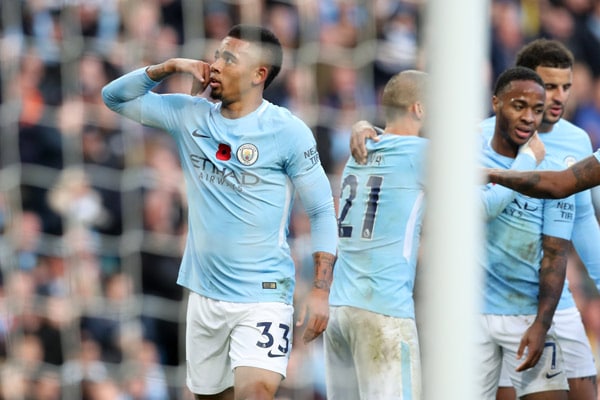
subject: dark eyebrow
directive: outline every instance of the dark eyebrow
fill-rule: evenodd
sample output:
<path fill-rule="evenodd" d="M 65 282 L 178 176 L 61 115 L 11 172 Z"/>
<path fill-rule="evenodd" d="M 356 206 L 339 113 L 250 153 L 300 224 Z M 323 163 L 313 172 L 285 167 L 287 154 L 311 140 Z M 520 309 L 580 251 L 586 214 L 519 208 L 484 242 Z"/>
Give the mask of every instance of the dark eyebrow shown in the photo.
<path fill-rule="evenodd" d="M 230 51 L 224 50 L 222 54 L 222 56 L 226 56 L 236 61 L 239 59 L 232 53 Z"/>

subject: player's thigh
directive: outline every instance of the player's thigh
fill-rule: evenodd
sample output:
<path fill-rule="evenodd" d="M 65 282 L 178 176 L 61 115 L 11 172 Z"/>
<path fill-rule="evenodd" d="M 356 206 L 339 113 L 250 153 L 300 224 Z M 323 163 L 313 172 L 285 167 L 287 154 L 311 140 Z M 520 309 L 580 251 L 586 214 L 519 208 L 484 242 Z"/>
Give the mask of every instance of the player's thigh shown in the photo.
<path fill-rule="evenodd" d="M 406 398 L 419 399 L 421 395 L 421 365 L 419 344 L 416 325 L 413 318 L 397 318 L 359 309 L 348 308 L 348 329 L 352 329 L 353 334 L 350 338 L 350 342 L 360 389 L 361 398 L 369 399 L 373 398 L 398 399 Z"/>
<path fill-rule="evenodd" d="M 187 372 L 186 384 L 193 393 L 209 395 L 219 393 L 234 385 L 234 379 L 229 354 L 230 339 L 229 334 L 235 318 L 234 311 L 231 307 L 227 310 L 223 309 L 222 303 L 191 292 L 188 301 L 186 325 L 186 350 Z"/>
<path fill-rule="evenodd" d="M 549 391 L 534 393 L 520 397 L 520 400 L 567 400 L 568 398 L 567 392 L 563 390 L 557 390 L 555 391 Z"/>
<path fill-rule="evenodd" d="M 348 317 L 344 307 L 332 306 L 330 310 L 328 325 L 324 335 L 324 350 L 326 381 L 327 397 L 330 400 L 358 400 L 359 396 L 357 376 L 354 365 L 354 361 L 347 335 L 349 333 L 347 328 L 349 324 Z"/>
<path fill-rule="evenodd" d="M 597 400 L 597 385 L 596 376 L 588 376 L 590 377 L 572 378 L 568 378 L 569 388 L 569 392 L 568 397 L 572 400 Z"/>
<path fill-rule="evenodd" d="M 576 307 L 556 311 L 553 319 L 554 331 L 562 349 L 566 374 L 568 378 L 578 378 L 595 376 L 597 372 L 593 352 L 582 321 L 581 316 Z"/>
<path fill-rule="evenodd" d="M 282 376 L 280 373 L 260 368 L 239 366 L 234 369 L 235 390 L 235 397 L 240 399 L 261 398 L 273 398 L 282 380 Z"/>
<path fill-rule="evenodd" d="M 494 340 L 492 334 L 492 329 L 495 316 L 491 315 L 483 314 L 479 316 L 480 328 L 476 333 L 475 342 L 477 348 L 475 354 L 476 360 L 475 365 L 479 366 L 476 377 L 480 391 L 478 398 L 486 400 L 492 400 L 496 398 L 499 376 L 502 364 L 502 349 Z"/>
<path fill-rule="evenodd" d="M 533 322 L 536 316 L 522 315 L 515 316 L 494 316 L 492 334 L 496 342 L 501 345 L 503 353 L 503 363 L 507 365 L 507 370 L 518 397 L 544 392 L 550 392 L 568 390 L 567 382 L 561 348 L 551 327 L 546 336 L 544 349 L 540 359 L 535 366 L 525 371 L 517 372 L 516 368 L 523 362 L 523 358 L 517 360 L 517 353 L 522 336 Z"/>
<path fill-rule="evenodd" d="M 240 367 L 258 368 L 274 372 L 285 378 L 290 353 L 292 348 L 293 326 L 293 307 L 287 304 L 275 302 L 247 304 L 243 317 L 239 319 L 231 331 L 230 356 L 233 370 Z M 257 380 L 261 379 L 270 374 L 262 375 L 257 375 Z"/>
<path fill-rule="evenodd" d="M 503 361 L 498 384 L 499 387 L 511 387 L 512 383 L 510 379 L 510 376 L 507 370 L 508 366 Z M 512 397 L 502 397 L 502 399 L 508 400 L 512 398 L 515 399 L 514 392 Z M 497 397 L 497 400 L 501 399 Z"/>

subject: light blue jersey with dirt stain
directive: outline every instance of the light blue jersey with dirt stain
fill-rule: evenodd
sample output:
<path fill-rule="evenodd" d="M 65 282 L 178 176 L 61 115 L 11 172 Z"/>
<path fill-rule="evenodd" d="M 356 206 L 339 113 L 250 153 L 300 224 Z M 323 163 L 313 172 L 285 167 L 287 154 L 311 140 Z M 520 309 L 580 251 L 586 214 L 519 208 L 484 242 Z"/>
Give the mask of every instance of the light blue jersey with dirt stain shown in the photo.
<path fill-rule="evenodd" d="M 600 245 L 600 227 L 597 220 L 590 189 L 575 194 L 576 213 L 571 241 L 585 267 L 598 288 L 600 289 Z M 546 157 L 554 160 L 557 164 L 556 169 L 564 169 L 578 161 L 590 156 L 593 152 L 588 134 L 580 128 L 566 120 L 561 118 L 552 128 L 550 132 L 538 133 L 545 146 Z M 568 286 L 568 282 L 565 282 L 565 287 L 558 306 L 558 310 L 574 307 L 575 303 Z M 495 116 L 485 120 L 481 125 L 483 134 L 487 138 L 492 137 L 495 120 Z"/>
<path fill-rule="evenodd" d="M 485 270 L 483 292 L 484 301 L 482 312 L 486 314 L 511 315 L 537 315 L 539 287 L 539 270 L 542 258 L 542 235 L 557 237 L 563 239 L 570 240 L 575 216 L 575 204 L 573 195 L 565 199 L 553 200 L 536 199 L 517 193 L 513 199 L 497 217 L 487 220 L 486 227 L 485 253 L 483 255 L 482 265 Z M 500 155 L 494 151 L 487 140 L 483 142 L 481 163 L 484 167 L 510 169 L 515 159 Z M 557 169 L 558 163 L 545 159 L 537 169 Z M 486 188 L 494 188 L 494 184 L 487 184 Z"/>
<path fill-rule="evenodd" d="M 343 172 L 338 215 L 338 256 L 334 270 L 334 277 L 330 295 L 330 306 L 351 306 L 394 317 L 414 318 L 414 308 L 413 291 L 424 206 L 424 174 L 428 140 L 420 137 L 383 134 L 378 143 L 368 141 L 368 161 L 366 165 L 359 165 L 350 157 Z"/>

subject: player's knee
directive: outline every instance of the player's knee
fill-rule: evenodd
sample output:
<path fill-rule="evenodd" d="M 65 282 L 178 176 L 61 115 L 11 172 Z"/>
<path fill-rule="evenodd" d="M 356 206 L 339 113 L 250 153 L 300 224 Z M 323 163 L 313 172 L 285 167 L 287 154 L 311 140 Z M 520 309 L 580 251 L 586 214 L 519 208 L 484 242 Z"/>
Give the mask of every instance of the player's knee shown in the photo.
<path fill-rule="evenodd" d="M 254 381 L 246 384 L 236 389 L 235 394 L 235 400 L 273 400 L 277 387 L 274 387 L 263 381 Z"/>

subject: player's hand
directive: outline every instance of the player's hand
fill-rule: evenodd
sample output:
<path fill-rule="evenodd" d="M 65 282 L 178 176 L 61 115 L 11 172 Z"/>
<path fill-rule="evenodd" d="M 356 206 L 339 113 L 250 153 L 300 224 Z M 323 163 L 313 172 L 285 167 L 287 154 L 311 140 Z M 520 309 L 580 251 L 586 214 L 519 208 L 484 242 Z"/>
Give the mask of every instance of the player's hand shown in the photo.
<path fill-rule="evenodd" d="M 494 169 L 490 168 L 480 168 L 481 174 L 481 175 L 483 178 L 484 184 L 487 183 L 493 183 L 491 180 L 490 173 L 494 173 Z"/>
<path fill-rule="evenodd" d="M 535 132 L 529 140 L 524 144 L 520 147 L 519 152 L 522 153 L 524 152 L 527 153 L 535 159 L 538 166 L 545 156 L 545 147 L 537 132 Z"/>
<path fill-rule="evenodd" d="M 327 326 L 329 318 L 329 291 L 324 289 L 312 288 L 302 306 L 298 320 L 296 324 L 297 327 L 302 326 L 306 320 L 307 324 L 303 336 L 303 340 L 305 344 L 313 340 L 322 334 L 325 330 Z"/>
<path fill-rule="evenodd" d="M 358 164 L 366 165 L 367 159 L 366 139 L 370 139 L 376 142 L 380 140 L 373 126 L 368 121 L 362 120 L 355 123 L 352 127 L 350 141 L 350 149 L 352 156 Z"/>
<path fill-rule="evenodd" d="M 210 77 L 210 64 L 199 60 L 183 58 L 173 58 L 159 64 L 149 66 L 146 70 L 146 72 L 151 79 L 158 82 L 175 73 L 186 73 L 191 74 L 194 80 L 191 92 L 192 95 L 203 92 L 206 87 L 208 86 Z"/>
<path fill-rule="evenodd" d="M 193 77 L 192 86 L 190 93 L 193 97 L 204 92 L 207 87 L 209 83 L 210 77 L 210 64 L 202 61 L 198 61 L 192 65 L 192 73 L 191 71 Z"/>
<path fill-rule="evenodd" d="M 541 357 L 544 350 L 547 329 L 540 323 L 536 321 L 527 329 L 521 340 L 517 353 L 517 359 L 521 359 L 523 357 L 526 347 L 527 349 L 527 353 L 525 359 L 516 369 L 517 372 L 521 372 L 535 366 Z"/>

